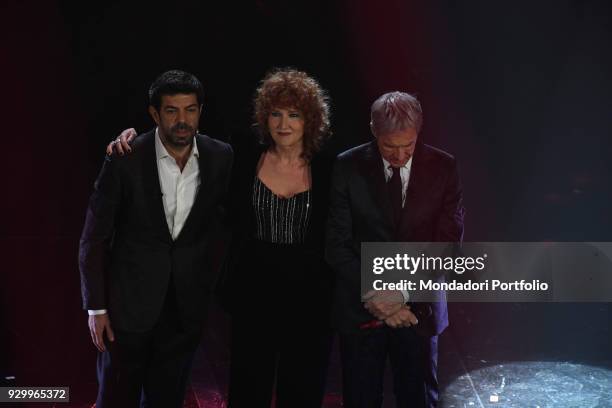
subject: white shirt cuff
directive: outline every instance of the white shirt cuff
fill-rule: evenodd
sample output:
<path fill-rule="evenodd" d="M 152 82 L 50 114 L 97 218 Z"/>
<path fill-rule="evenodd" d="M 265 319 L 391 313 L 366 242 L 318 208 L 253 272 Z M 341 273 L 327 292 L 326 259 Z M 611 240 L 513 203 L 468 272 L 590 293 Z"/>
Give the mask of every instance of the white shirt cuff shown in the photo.
<path fill-rule="evenodd" d="M 407 303 L 409 300 L 409 295 L 408 291 L 404 290 L 401 290 L 402 295 L 404 299 L 404 303 Z"/>
<path fill-rule="evenodd" d="M 107 310 L 105 309 L 101 309 L 97 310 L 88 310 L 88 315 L 90 316 L 99 315 L 107 313 Z"/>

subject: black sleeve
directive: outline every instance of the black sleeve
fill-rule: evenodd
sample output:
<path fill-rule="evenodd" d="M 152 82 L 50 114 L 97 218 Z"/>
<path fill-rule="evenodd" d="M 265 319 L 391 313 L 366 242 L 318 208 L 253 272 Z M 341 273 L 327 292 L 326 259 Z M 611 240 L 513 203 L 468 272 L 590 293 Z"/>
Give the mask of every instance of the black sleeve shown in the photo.
<path fill-rule="evenodd" d="M 462 198 L 462 188 L 457 167 L 456 161 L 453 159 L 449 167 L 449 175 L 446 182 L 442 199 L 442 205 L 436 228 L 435 241 L 440 242 L 461 242 L 463 237 L 464 223 L 464 210 Z"/>
<path fill-rule="evenodd" d="M 353 224 L 349 188 L 345 171 L 345 164 L 341 159 L 337 159 L 332 174 L 329 211 L 327 225 L 325 258 L 328 263 L 336 272 L 340 280 L 350 288 L 351 292 L 360 293 L 360 255 L 353 248 Z"/>
<path fill-rule="evenodd" d="M 108 268 L 109 260 L 110 245 L 115 229 L 115 218 L 121 202 L 121 184 L 117 169 L 118 163 L 111 157 L 107 156 L 94 186 L 94 191 L 90 198 L 84 226 L 80 240 L 79 253 L 79 266 L 81 278 L 81 288 L 83 304 L 83 308 L 93 310 L 106 308 L 105 287 L 105 274 Z"/>

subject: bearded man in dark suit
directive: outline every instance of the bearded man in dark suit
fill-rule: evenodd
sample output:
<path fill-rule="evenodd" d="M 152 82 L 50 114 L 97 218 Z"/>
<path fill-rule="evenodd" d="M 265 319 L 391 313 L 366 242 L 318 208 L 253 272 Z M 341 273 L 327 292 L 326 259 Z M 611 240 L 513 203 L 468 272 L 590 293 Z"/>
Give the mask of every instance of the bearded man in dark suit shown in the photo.
<path fill-rule="evenodd" d="M 156 79 L 149 90 L 149 111 L 158 127 L 135 140 L 132 154 L 107 156 L 97 180 L 90 200 L 80 244 L 79 261 L 84 309 L 88 310 L 91 337 L 99 352 L 97 365 L 99 389 L 96 407 L 101 408 L 139 407 L 142 401 L 147 407 L 182 407 L 193 355 L 197 347 L 216 277 L 213 264 L 215 243 L 219 235 L 216 225 L 230 177 L 233 155 L 229 145 L 197 133 L 203 98 L 202 85 L 196 77 L 183 71 L 167 71 Z"/>

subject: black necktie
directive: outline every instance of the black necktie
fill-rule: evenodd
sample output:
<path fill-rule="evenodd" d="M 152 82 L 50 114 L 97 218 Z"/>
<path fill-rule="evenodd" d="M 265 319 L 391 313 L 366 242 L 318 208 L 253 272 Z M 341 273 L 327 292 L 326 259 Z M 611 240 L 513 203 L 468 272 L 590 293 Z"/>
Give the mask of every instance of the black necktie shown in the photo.
<path fill-rule="evenodd" d="M 402 185 L 400 173 L 400 168 L 392 167 L 391 168 L 393 172 L 392 176 L 387 184 L 388 186 L 389 195 L 394 217 L 395 222 L 399 223 L 401 218 L 402 202 Z"/>

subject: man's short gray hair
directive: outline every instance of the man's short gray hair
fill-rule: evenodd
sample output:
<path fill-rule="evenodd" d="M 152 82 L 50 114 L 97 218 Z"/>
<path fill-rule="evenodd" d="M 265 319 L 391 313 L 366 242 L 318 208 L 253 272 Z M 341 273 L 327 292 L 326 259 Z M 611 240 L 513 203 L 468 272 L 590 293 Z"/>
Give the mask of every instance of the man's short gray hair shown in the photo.
<path fill-rule="evenodd" d="M 380 96 L 371 106 L 371 120 L 370 125 L 372 132 L 375 136 L 382 135 L 411 128 L 415 129 L 418 135 L 422 125 L 422 109 L 420 103 L 415 96 L 408 93 L 395 91 Z"/>

